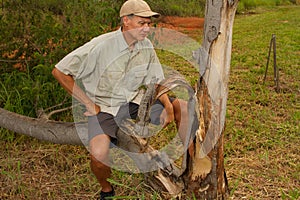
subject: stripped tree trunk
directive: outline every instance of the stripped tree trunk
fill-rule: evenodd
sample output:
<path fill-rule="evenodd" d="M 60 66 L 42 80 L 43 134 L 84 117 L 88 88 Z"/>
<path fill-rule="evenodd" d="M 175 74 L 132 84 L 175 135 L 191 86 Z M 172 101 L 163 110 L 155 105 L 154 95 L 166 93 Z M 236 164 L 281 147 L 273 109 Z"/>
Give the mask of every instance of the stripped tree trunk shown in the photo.
<path fill-rule="evenodd" d="M 225 199 L 227 192 L 227 184 L 225 172 L 223 155 L 226 106 L 228 91 L 227 87 L 228 81 L 231 57 L 232 33 L 233 23 L 238 0 L 207 0 L 203 44 L 197 51 L 193 52 L 194 58 L 198 61 L 200 70 L 199 79 L 195 96 L 192 88 L 186 83 L 184 79 L 176 74 L 165 82 L 166 89 L 157 94 L 155 90 L 148 90 L 141 106 L 142 111 L 139 114 L 139 122 L 135 124 L 126 123 L 121 131 L 119 131 L 118 136 L 122 142 L 120 145 L 132 152 L 153 152 L 154 149 L 150 146 L 146 145 L 147 141 L 131 133 L 143 134 L 147 116 L 149 106 L 154 99 L 153 96 L 157 97 L 171 89 L 180 85 L 186 87 L 190 93 L 189 106 L 189 110 L 192 116 L 196 111 L 196 118 L 189 118 L 195 120 L 199 126 L 194 131 L 190 126 L 195 123 L 191 120 L 189 131 L 191 133 L 189 139 L 192 139 L 193 153 L 189 156 L 185 152 L 181 168 L 176 167 L 169 161 L 167 157 L 154 153 L 149 156 L 149 160 L 154 159 L 160 167 L 157 171 L 145 174 L 146 178 L 153 187 L 160 191 L 165 191 L 166 198 L 182 197 L 185 199 L 188 197 L 194 197 L 197 199 Z M 72 144 L 79 145 L 87 143 L 87 136 L 86 131 L 87 127 L 85 123 L 69 123 L 57 122 L 46 119 L 36 119 L 23 116 L 5 110 L 0 108 L 0 127 L 37 138 L 44 141 L 61 144 Z"/>
<path fill-rule="evenodd" d="M 232 33 L 234 18 L 238 2 L 238 0 L 207 0 L 206 5 L 206 11 L 203 42 L 202 46 L 194 55 L 198 60 L 200 67 L 200 79 L 198 83 L 197 92 L 198 108 L 199 126 L 194 143 L 195 145 L 195 153 L 194 157 L 190 159 L 189 172 L 185 180 L 189 183 L 187 191 L 195 193 L 196 199 L 223 199 L 226 197 L 227 183 L 224 166 L 223 152 L 224 146 L 224 137 L 223 133 L 225 128 L 226 105 L 228 93 L 228 82 L 231 57 L 232 37 Z"/>

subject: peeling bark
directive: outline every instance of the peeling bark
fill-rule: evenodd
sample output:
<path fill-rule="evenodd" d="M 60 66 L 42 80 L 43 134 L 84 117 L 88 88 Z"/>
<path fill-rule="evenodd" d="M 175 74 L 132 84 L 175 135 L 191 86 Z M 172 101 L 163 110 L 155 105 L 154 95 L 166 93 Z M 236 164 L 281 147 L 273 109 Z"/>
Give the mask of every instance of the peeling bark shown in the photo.
<path fill-rule="evenodd" d="M 206 12 L 204 30 L 204 35 L 202 47 L 197 50 L 199 51 L 194 52 L 194 56 L 198 61 L 200 68 L 200 78 L 197 89 L 198 110 L 199 126 L 194 144 L 196 148 L 195 154 L 195 158 L 191 158 L 192 164 L 197 159 L 205 158 L 211 161 L 211 170 L 203 174 L 196 179 L 188 179 L 189 183 L 187 190 L 195 194 L 196 199 L 226 199 L 227 183 L 224 166 L 224 135 L 227 97 L 228 93 L 228 83 L 231 57 L 232 35 L 232 31 L 235 13 L 237 8 L 238 0 L 206 0 Z M 199 168 L 191 165 L 189 168 L 191 175 Z M 203 161 L 198 165 L 205 165 Z"/>

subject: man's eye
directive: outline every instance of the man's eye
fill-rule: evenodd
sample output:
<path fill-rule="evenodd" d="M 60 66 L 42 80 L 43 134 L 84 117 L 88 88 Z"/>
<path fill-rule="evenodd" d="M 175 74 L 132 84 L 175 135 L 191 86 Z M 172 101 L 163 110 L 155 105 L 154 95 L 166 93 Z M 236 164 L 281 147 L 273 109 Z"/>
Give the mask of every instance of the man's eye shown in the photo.
<path fill-rule="evenodd" d="M 148 24 L 149 27 L 151 24 L 151 22 L 139 22 L 140 25 L 145 26 L 143 25 Z"/>

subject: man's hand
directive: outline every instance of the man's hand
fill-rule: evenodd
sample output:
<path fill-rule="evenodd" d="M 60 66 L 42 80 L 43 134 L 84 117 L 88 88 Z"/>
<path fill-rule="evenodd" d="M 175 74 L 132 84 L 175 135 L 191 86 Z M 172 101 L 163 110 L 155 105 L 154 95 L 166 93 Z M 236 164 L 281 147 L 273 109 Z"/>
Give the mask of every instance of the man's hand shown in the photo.
<path fill-rule="evenodd" d="M 164 110 L 163 110 L 161 115 L 160 118 L 160 122 L 163 127 L 164 128 L 175 119 L 174 113 L 174 109 L 172 103 L 171 103 L 167 94 L 164 94 L 160 96 L 159 99 L 163 105 L 164 106 Z"/>
<path fill-rule="evenodd" d="M 87 110 L 84 114 L 86 116 L 94 116 L 101 112 L 100 106 L 97 105 L 92 102 L 89 103 L 85 105 Z"/>
<path fill-rule="evenodd" d="M 165 108 L 162 112 L 160 118 L 160 123 L 162 124 L 163 128 L 164 128 L 173 121 L 174 121 L 175 117 L 174 116 L 174 112 L 172 104 L 168 104 L 171 105 L 166 107 Z"/>

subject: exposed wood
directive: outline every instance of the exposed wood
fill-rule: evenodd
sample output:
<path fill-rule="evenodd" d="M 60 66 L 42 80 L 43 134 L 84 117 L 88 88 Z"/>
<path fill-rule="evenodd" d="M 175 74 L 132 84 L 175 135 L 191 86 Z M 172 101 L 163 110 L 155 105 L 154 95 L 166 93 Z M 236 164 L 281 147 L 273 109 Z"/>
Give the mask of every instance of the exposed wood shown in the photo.
<path fill-rule="evenodd" d="M 196 180 L 186 177 L 186 181 L 189 181 L 187 191 L 193 192 L 197 199 L 226 199 L 227 182 L 225 174 L 223 153 L 224 144 L 223 133 L 225 126 L 226 107 L 228 91 L 228 83 L 231 57 L 232 37 L 232 33 L 234 18 L 238 2 L 238 0 L 206 0 L 206 11 L 203 42 L 202 47 L 198 51 L 194 52 L 194 56 L 198 61 L 200 68 L 200 77 L 197 89 L 197 98 L 199 105 L 198 118 L 199 116 L 199 126 L 195 141 L 196 152 L 195 150 L 195 158 L 191 158 L 192 164 L 197 159 L 206 158 L 204 163 L 202 159 L 202 164 L 211 160 L 211 171 L 203 175 L 203 170 Z M 199 165 L 189 167 L 189 175 L 198 173 L 199 169 L 196 167 Z"/>

